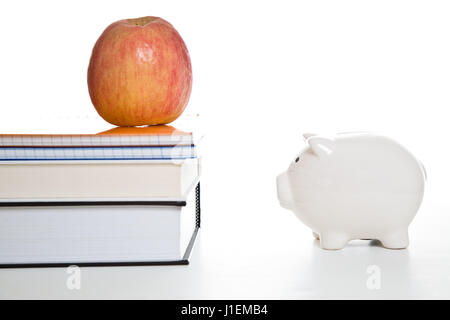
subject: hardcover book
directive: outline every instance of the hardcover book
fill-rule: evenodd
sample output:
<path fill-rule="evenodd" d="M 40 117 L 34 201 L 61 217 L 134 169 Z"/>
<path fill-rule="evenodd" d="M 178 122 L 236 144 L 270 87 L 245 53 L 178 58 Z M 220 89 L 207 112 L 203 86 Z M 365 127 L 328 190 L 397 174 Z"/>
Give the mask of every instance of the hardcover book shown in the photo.
<path fill-rule="evenodd" d="M 86 266 L 141 265 L 168 264 L 188 264 L 191 251 L 200 226 L 200 186 L 198 185 L 188 201 L 124 201 L 120 203 L 94 202 L 49 203 L 38 206 L 28 206 L 18 203 L 14 204 L 0 203 L 0 268 L 22 267 L 58 267 L 71 265 Z"/>

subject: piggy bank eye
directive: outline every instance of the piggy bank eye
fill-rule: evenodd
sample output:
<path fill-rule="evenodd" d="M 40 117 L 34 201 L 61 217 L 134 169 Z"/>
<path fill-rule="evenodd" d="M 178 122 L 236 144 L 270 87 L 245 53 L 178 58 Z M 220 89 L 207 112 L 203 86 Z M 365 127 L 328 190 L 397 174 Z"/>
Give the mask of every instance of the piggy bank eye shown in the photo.
<path fill-rule="evenodd" d="M 298 156 L 295 160 L 296 164 L 300 159 Z"/>

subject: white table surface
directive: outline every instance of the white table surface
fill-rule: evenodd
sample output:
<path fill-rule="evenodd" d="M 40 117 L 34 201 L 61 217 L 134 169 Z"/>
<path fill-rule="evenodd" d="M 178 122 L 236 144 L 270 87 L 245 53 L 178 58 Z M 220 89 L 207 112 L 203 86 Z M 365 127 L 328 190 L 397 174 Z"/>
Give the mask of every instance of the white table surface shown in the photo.
<path fill-rule="evenodd" d="M 190 266 L 107 267 L 81 268 L 81 290 L 68 290 L 66 284 L 68 276 L 65 268 L 23 269 L 0 269 L 0 298 L 7 299 L 15 298 L 110 299 L 278 299 L 329 298 L 387 299 L 400 298 L 450 298 L 450 242 L 449 207 L 441 193 L 442 188 L 429 182 L 424 202 L 410 229 L 411 244 L 407 250 L 390 250 L 382 248 L 376 241 L 354 241 L 341 251 L 325 251 L 319 248 L 310 231 L 295 218 L 293 214 L 279 207 L 276 197 L 274 178 L 277 165 L 269 166 L 266 172 L 260 173 L 258 165 L 250 166 L 251 160 L 246 160 L 246 171 L 237 172 L 243 177 L 237 184 L 230 171 L 217 169 L 213 162 L 205 162 L 202 183 L 203 211 L 202 228 L 192 253 Z M 381 273 L 381 289 L 369 290 L 366 284 L 369 276 L 366 269 L 371 265 L 378 265 Z M 239 168 L 238 164 L 228 160 L 229 168 Z"/>

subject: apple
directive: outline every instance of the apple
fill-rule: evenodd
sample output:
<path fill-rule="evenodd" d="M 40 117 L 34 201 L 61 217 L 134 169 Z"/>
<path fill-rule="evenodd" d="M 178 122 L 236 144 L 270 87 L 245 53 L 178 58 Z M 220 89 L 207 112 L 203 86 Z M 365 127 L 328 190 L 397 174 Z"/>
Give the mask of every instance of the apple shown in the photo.
<path fill-rule="evenodd" d="M 108 26 L 97 41 L 93 49 L 88 69 L 88 85 L 90 97 L 93 104 L 100 116 L 109 123 L 119 126 L 134 126 L 164 124 L 172 122 L 182 114 L 188 102 L 192 86 L 192 71 L 190 57 L 183 39 L 170 23 L 161 18 L 148 16 L 140 18 L 122 20 L 115 22 Z"/>

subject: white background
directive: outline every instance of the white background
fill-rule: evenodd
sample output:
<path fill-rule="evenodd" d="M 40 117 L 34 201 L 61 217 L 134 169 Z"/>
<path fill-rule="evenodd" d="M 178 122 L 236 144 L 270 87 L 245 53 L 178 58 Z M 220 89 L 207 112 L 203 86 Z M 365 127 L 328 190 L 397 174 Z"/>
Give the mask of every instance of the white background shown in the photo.
<path fill-rule="evenodd" d="M 56 128 L 64 122 L 79 128 L 86 126 L 111 127 L 99 118 L 91 104 L 87 90 L 86 75 L 91 49 L 105 27 L 116 20 L 150 15 L 159 16 L 171 22 L 184 38 L 192 59 L 194 82 L 190 103 L 184 115 L 199 113 L 206 136 L 201 147 L 204 156 L 203 195 L 203 225 L 190 267 L 82 268 L 82 290 L 68 290 L 65 283 L 67 276 L 64 269 L 0 270 L 0 298 L 342 298 L 450 298 L 450 230 L 448 182 L 450 178 L 449 160 L 450 54 L 450 3 L 445 1 L 111 1 L 13 1 L 0 3 L 0 131 L 21 128 L 43 127 Z M 280 208 L 276 198 L 275 179 L 303 146 L 301 132 L 356 131 L 377 131 L 391 136 L 407 146 L 425 165 L 428 173 L 425 200 L 410 229 L 411 245 L 407 250 L 391 251 L 372 243 L 356 241 L 340 251 L 330 252 L 321 250 L 307 229 L 289 212 Z M 368 265 L 377 265 L 381 268 L 382 286 L 380 290 L 369 290 L 366 286 Z"/>

